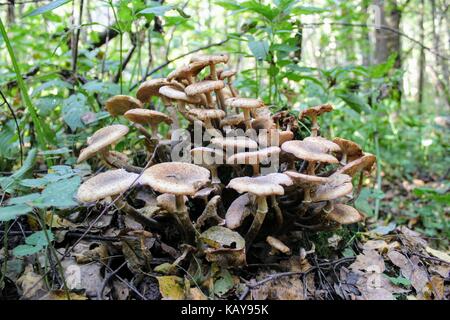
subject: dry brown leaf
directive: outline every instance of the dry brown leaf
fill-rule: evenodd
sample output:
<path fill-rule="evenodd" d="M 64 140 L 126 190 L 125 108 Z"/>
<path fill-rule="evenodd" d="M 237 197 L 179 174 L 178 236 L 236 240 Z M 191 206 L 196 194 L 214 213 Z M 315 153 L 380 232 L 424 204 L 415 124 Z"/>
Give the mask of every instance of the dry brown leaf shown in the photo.
<path fill-rule="evenodd" d="M 304 287 L 300 275 L 296 275 L 294 276 L 284 277 L 280 278 L 267 282 L 260 286 L 251 290 L 253 300 L 263 300 L 267 299 L 272 300 L 305 300 L 304 291 Z M 268 273 L 261 273 L 259 278 L 262 279 L 269 275 Z"/>
<path fill-rule="evenodd" d="M 98 291 L 100 290 L 103 284 L 104 279 L 101 272 L 102 264 L 98 263 L 81 264 L 77 264 L 74 258 L 69 259 L 62 260 L 62 265 L 64 270 L 64 274 L 68 288 L 71 290 L 79 290 L 84 289 L 86 296 L 91 297 L 97 296 Z M 108 289 L 105 293 L 107 293 Z"/>
<path fill-rule="evenodd" d="M 450 263 L 450 255 L 447 253 L 437 250 L 436 250 L 432 248 L 427 246 L 425 249 L 428 253 L 435 257 L 440 259 L 448 263 Z"/>
<path fill-rule="evenodd" d="M 405 278 L 410 279 L 413 270 L 413 266 L 411 262 L 401 253 L 397 251 L 391 251 L 387 253 L 388 258 L 390 259 L 393 264 L 400 268 L 401 273 Z"/>
<path fill-rule="evenodd" d="M 436 300 L 444 300 L 445 294 L 444 279 L 438 276 L 432 276 L 431 279 L 431 287 L 432 285 L 434 295 Z"/>
<path fill-rule="evenodd" d="M 30 264 L 26 266 L 24 271 L 21 277 L 17 281 L 17 285 L 21 288 L 22 292 L 23 298 L 28 299 L 36 299 L 45 294 L 46 292 L 44 286 L 44 282 L 41 276 L 34 272 L 33 268 L 34 267 Z"/>
<path fill-rule="evenodd" d="M 390 243 L 388 243 L 384 240 L 369 240 L 363 244 L 363 250 L 378 250 L 382 253 L 385 253 L 395 248 L 401 247 L 400 246 L 400 244 L 396 241 L 394 241 Z"/>
<path fill-rule="evenodd" d="M 49 292 L 40 298 L 39 300 L 87 300 L 88 298 L 84 295 L 77 293 L 73 292 L 69 292 L 67 296 L 67 293 L 63 290 L 55 290 L 50 292 Z"/>
<path fill-rule="evenodd" d="M 350 269 L 355 271 L 357 270 L 361 271 L 374 272 L 381 273 L 385 271 L 385 264 L 383 259 L 381 255 L 375 250 L 366 250 L 361 254 L 357 256 L 355 262 L 349 266 Z"/>

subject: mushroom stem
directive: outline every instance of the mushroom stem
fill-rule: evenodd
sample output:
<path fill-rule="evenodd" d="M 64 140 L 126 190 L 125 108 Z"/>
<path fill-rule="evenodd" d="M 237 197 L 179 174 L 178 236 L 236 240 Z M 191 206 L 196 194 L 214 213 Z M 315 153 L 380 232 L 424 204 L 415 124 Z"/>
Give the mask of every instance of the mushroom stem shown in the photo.
<path fill-rule="evenodd" d="M 222 90 L 220 89 L 216 90 L 215 89 L 215 93 L 221 109 L 224 111 L 225 111 L 225 101 Z M 217 80 L 217 75 L 216 68 L 214 64 L 215 63 L 210 63 L 210 75 L 212 79 L 213 80 Z"/>
<path fill-rule="evenodd" d="M 329 200 L 324 208 L 323 207 L 323 212 L 327 213 L 326 214 L 325 216 L 329 214 L 334 208 L 334 200 Z"/>
<path fill-rule="evenodd" d="M 256 237 L 265 219 L 268 209 L 267 200 L 265 196 L 257 196 L 256 199 L 258 207 L 252 223 L 245 237 L 246 243 L 246 248 L 248 249 L 253 241 Z"/>
<path fill-rule="evenodd" d="M 141 173 L 143 170 L 143 168 L 127 164 L 112 155 L 106 149 L 101 151 L 100 152 L 100 156 L 103 161 L 107 166 L 107 167 L 117 169 L 123 169 L 129 172 L 137 173 Z"/>
<path fill-rule="evenodd" d="M 282 227 L 284 219 L 283 220 L 283 215 L 279 206 L 275 195 L 271 195 L 271 203 L 273 208 L 275 212 L 276 222 L 277 220 L 277 225 L 278 229 Z"/>
<path fill-rule="evenodd" d="M 253 176 L 259 176 L 260 174 L 260 168 L 259 163 L 254 163 L 256 164 L 252 164 L 253 172 Z"/>
<path fill-rule="evenodd" d="M 133 207 L 123 200 L 121 196 L 116 199 L 116 207 L 128 215 L 134 220 L 142 225 L 147 227 L 152 230 L 156 231 L 161 230 L 161 225 L 155 220 L 151 218 L 147 217 L 143 215 Z"/>
<path fill-rule="evenodd" d="M 340 161 L 341 166 L 342 165 L 346 165 L 347 163 L 347 153 L 344 152 L 342 155 L 342 157 Z"/>
<path fill-rule="evenodd" d="M 246 108 L 243 108 L 244 120 L 247 131 L 249 129 L 251 129 L 251 119 L 250 110 Z"/>
<path fill-rule="evenodd" d="M 184 231 L 185 235 L 185 239 L 188 244 L 194 244 L 195 242 L 195 237 L 196 231 L 190 219 L 188 211 L 184 201 L 184 196 L 182 195 L 175 195 L 176 203 L 176 213 L 179 220 L 183 226 Z"/>
<path fill-rule="evenodd" d="M 317 117 L 316 115 L 312 115 L 311 118 L 312 123 L 311 130 L 311 136 L 314 137 L 318 136 L 318 131 L 320 128 L 318 124 Z"/>
<path fill-rule="evenodd" d="M 306 203 L 310 203 L 312 202 L 311 197 L 311 189 L 309 185 L 307 185 L 306 187 L 305 185 L 304 192 L 304 197 L 303 202 Z"/>
<path fill-rule="evenodd" d="M 207 104 L 207 108 L 214 108 L 213 106 L 213 102 L 212 97 L 210 92 L 205 92 L 206 100 Z"/>
<path fill-rule="evenodd" d="M 221 180 L 219 179 L 217 170 L 217 166 L 209 166 L 208 169 L 210 170 L 211 174 L 211 182 L 213 185 L 216 184 L 221 184 Z"/>

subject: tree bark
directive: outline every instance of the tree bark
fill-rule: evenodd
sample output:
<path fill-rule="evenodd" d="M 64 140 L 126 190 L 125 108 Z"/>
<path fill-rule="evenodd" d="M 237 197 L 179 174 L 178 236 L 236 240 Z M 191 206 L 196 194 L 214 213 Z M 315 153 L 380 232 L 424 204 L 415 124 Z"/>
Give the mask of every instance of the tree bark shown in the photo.
<path fill-rule="evenodd" d="M 418 113 L 422 114 L 423 109 L 424 89 L 424 84 L 425 76 L 424 78 L 425 70 L 425 52 L 423 47 L 421 47 L 420 50 L 419 67 L 418 90 L 418 102 L 419 106 Z M 419 25 L 420 31 L 420 43 L 424 43 L 425 38 L 424 23 L 424 18 L 425 14 L 424 11 L 425 7 L 424 0 L 420 0 L 421 6 L 421 13 Z"/>

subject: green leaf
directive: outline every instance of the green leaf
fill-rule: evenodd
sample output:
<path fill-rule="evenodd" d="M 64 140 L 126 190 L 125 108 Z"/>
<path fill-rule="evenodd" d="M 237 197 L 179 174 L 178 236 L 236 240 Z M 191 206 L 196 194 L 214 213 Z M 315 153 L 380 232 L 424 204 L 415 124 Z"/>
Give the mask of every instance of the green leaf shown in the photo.
<path fill-rule="evenodd" d="M 312 14 L 316 14 L 325 12 L 329 11 L 329 10 L 321 8 L 308 6 L 299 6 L 292 9 L 292 11 L 293 14 L 307 14 L 305 15 Z"/>
<path fill-rule="evenodd" d="M 78 176 L 74 176 L 74 177 L 67 179 L 60 180 L 52 183 L 47 186 L 42 193 L 40 198 L 34 201 L 33 204 L 38 207 L 48 207 L 65 208 L 75 206 L 78 204 L 74 199 L 75 194 L 81 182 L 81 178 Z"/>
<path fill-rule="evenodd" d="M 402 285 L 406 287 L 407 287 L 411 286 L 411 282 L 410 280 L 406 278 L 401 276 L 395 277 L 391 277 L 384 274 L 394 285 Z"/>
<path fill-rule="evenodd" d="M 137 13 L 140 14 L 151 14 L 157 16 L 162 16 L 168 11 L 174 9 L 174 6 L 170 5 L 165 5 L 161 6 L 155 6 L 147 8 Z"/>
<path fill-rule="evenodd" d="M 50 240 L 50 242 L 54 240 L 54 236 L 52 232 L 48 230 L 46 232 L 42 230 L 34 233 L 26 238 L 25 241 L 26 244 L 31 245 L 43 247 L 48 245 Z M 47 239 L 48 236 L 48 241 Z"/>
<path fill-rule="evenodd" d="M 87 98 L 82 94 L 78 93 L 72 95 L 68 98 L 64 100 L 62 110 L 64 120 L 69 127 L 74 131 L 79 128 L 84 128 L 84 124 L 81 119 L 82 116 L 90 110 L 87 106 Z"/>
<path fill-rule="evenodd" d="M 0 221 L 7 221 L 12 220 L 19 216 L 26 214 L 32 211 L 32 207 L 29 206 L 24 204 L 17 204 L 19 205 L 15 205 L 3 207 L 0 208 Z"/>
<path fill-rule="evenodd" d="M 18 170 L 12 175 L 8 177 L 2 178 L 0 178 L 0 187 L 6 192 L 11 192 L 16 184 L 28 173 L 28 171 L 32 169 L 35 163 L 37 154 L 37 150 L 33 147 L 28 153 L 27 157 L 24 162 L 21 168 Z"/>
<path fill-rule="evenodd" d="M 233 279 L 229 271 L 225 269 L 222 269 L 215 282 L 214 283 L 214 292 L 218 297 L 222 296 L 232 289 L 234 285 Z"/>
<path fill-rule="evenodd" d="M 28 204 L 32 203 L 32 201 L 33 201 L 40 197 L 40 193 L 32 193 L 27 195 L 26 195 L 9 199 L 8 202 L 9 205 Z"/>
<path fill-rule="evenodd" d="M 30 13 L 24 16 L 25 17 L 30 16 L 34 16 L 42 14 L 46 12 L 51 11 L 67 3 L 73 1 L 71 0 L 56 0 L 49 3 L 47 4 L 37 8 Z"/>
<path fill-rule="evenodd" d="M 269 45 L 267 41 L 259 41 L 253 40 L 255 41 L 249 41 L 248 44 L 250 50 L 255 58 L 259 60 L 265 60 L 267 55 L 269 51 Z"/>
<path fill-rule="evenodd" d="M 43 249 L 43 247 L 36 246 L 30 245 L 19 245 L 13 249 L 13 255 L 16 257 L 22 257 L 31 255 L 37 253 Z"/>
<path fill-rule="evenodd" d="M 355 94 L 347 93 L 341 93 L 336 95 L 343 100 L 348 106 L 358 113 L 360 113 L 364 111 L 366 113 L 370 113 L 371 111 L 370 107 L 366 101 L 360 96 Z"/>

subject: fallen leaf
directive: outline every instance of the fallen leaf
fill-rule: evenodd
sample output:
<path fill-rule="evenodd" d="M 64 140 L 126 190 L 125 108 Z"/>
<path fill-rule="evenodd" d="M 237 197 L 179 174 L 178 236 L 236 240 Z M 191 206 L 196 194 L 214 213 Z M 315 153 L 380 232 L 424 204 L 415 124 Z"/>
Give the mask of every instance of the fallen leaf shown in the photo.
<path fill-rule="evenodd" d="M 385 264 L 383 259 L 381 255 L 377 251 L 373 250 L 368 250 L 357 256 L 355 262 L 348 267 L 352 270 L 368 271 L 369 272 L 373 271 L 379 273 L 385 272 Z"/>
<path fill-rule="evenodd" d="M 427 246 L 425 249 L 426 251 L 435 257 L 440 259 L 448 263 L 450 263 L 450 255 L 444 252 L 436 250 L 432 248 Z"/>
<path fill-rule="evenodd" d="M 77 293 L 73 292 L 69 292 L 67 297 L 67 293 L 63 290 L 54 290 L 41 297 L 39 300 L 87 300 L 88 298 L 84 295 Z"/>
<path fill-rule="evenodd" d="M 159 289 L 163 299 L 168 300 L 181 300 L 185 299 L 184 285 L 182 284 L 184 283 L 183 279 L 176 276 L 162 276 L 157 278 L 159 285 Z"/>
<path fill-rule="evenodd" d="M 41 276 L 34 272 L 32 264 L 28 264 L 25 268 L 24 272 L 20 278 L 18 278 L 17 283 L 21 289 L 23 298 L 28 299 L 37 299 L 46 293 L 44 286 L 44 282 Z"/>

